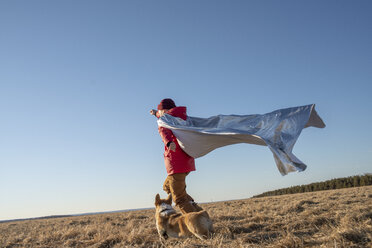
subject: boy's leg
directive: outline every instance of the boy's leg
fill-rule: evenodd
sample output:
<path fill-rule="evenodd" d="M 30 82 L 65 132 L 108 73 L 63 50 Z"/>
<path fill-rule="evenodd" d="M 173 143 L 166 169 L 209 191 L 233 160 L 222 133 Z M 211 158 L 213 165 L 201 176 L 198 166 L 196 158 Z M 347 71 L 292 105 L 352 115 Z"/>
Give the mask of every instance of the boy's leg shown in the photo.
<path fill-rule="evenodd" d="M 167 178 L 163 188 L 167 192 L 168 188 L 172 196 L 173 202 L 175 202 L 176 206 L 178 206 L 182 213 L 186 213 L 199 211 L 194 207 L 194 206 L 190 200 L 190 198 L 192 199 L 186 192 L 186 185 L 185 180 L 187 173 L 176 173 L 178 174 L 169 175 Z"/>
<path fill-rule="evenodd" d="M 167 176 L 166 180 L 165 180 L 163 185 L 163 189 L 168 195 L 171 194 L 170 188 L 169 185 L 169 176 Z"/>

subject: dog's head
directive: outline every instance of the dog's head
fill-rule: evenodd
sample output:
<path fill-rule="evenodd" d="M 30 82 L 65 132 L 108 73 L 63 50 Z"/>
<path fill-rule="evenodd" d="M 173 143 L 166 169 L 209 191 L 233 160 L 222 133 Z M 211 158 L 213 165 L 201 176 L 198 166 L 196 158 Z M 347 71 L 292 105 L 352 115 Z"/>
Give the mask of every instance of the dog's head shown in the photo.
<path fill-rule="evenodd" d="M 155 198 L 155 202 L 156 214 L 155 213 L 157 229 L 160 237 L 166 239 L 168 238 L 168 235 L 166 231 L 167 222 L 168 218 L 171 214 L 175 213 L 175 211 L 172 207 L 172 200 L 171 195 L 172 194 L 168 195 L 167 199 L 161 199 L 159 194 L 157 194 Z"/>
<path fill-rule="evenodd" d="M 171 213 L 175 212 L 173 208 L 172 207 L 172 198 L 170 193 L 167 198 L 168 199 L 161 199 L 159 194 L 157 194 L 155 198 L 155 203 L 156 213 L 161 215 L 162 216 L 166 216 L 170 213 L 173 212 Z"/>

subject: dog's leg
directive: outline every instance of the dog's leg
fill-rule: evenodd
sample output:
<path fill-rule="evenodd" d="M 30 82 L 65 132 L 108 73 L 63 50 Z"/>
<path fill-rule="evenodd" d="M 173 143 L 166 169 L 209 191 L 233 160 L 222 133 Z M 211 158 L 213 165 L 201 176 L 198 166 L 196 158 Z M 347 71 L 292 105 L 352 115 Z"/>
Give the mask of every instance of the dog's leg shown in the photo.
<path fill-rule="evenodd" d="M 198 230 L 197 231 L 193 233 L 196 237 L 202 240 L 206 240 L 212 238 L 212 234 L 209 229 L 203 228 L 198 228 Z"/>
<path fill-rule="evenodd" d="M 207 231 L 206 231 L 202 233 L 195 233 L 194 235 L 197 237 L 202 240 L 206 240 L 210 238 L 209 232 Z"/>

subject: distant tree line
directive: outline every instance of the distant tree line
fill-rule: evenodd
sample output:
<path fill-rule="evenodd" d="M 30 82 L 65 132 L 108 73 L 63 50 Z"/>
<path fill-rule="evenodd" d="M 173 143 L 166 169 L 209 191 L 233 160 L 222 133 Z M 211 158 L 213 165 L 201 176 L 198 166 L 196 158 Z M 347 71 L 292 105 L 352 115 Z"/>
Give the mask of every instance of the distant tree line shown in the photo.
<path fill-rule="evenodd" d="M 313 183 L 306 185 L 294 186 L 286 188 L 270 191 L 254 196 L 255 197 L 274 196 L 279 195 L 309 192 L 336 189 L 364 186 L 372 185 L 372 174 L 368 173 L 368 174 L 354 176 L 329 180 L 323 182 L 319 182 Z"/>

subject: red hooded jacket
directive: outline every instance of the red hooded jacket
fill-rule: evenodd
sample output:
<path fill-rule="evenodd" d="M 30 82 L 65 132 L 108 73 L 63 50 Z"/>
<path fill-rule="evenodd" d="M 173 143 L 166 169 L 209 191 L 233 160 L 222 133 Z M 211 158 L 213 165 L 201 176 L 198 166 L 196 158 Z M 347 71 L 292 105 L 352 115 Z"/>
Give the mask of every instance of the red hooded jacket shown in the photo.
<path fill-rule="evenodd" d="M 163 127 L 159 127 L 158 130 L 161 137 L 165 145 L 165 150 L 164 154 L 165 164 L 168 175 L 179 173 L 185 173 L 195 171 L 195 162 L 194 158 L 185 153 L 180 146 L 176 138 L 171 130 Z M 170 110 L 166 113 L 175 117 L 179 117 L 186 121 L 187 117 L 186 112 L 186 107 L 179 107 L 175 107 Z M 167 146 L 170 142 L 174 142 L 176 145 L 176 149 L 174 152 Z"/>

